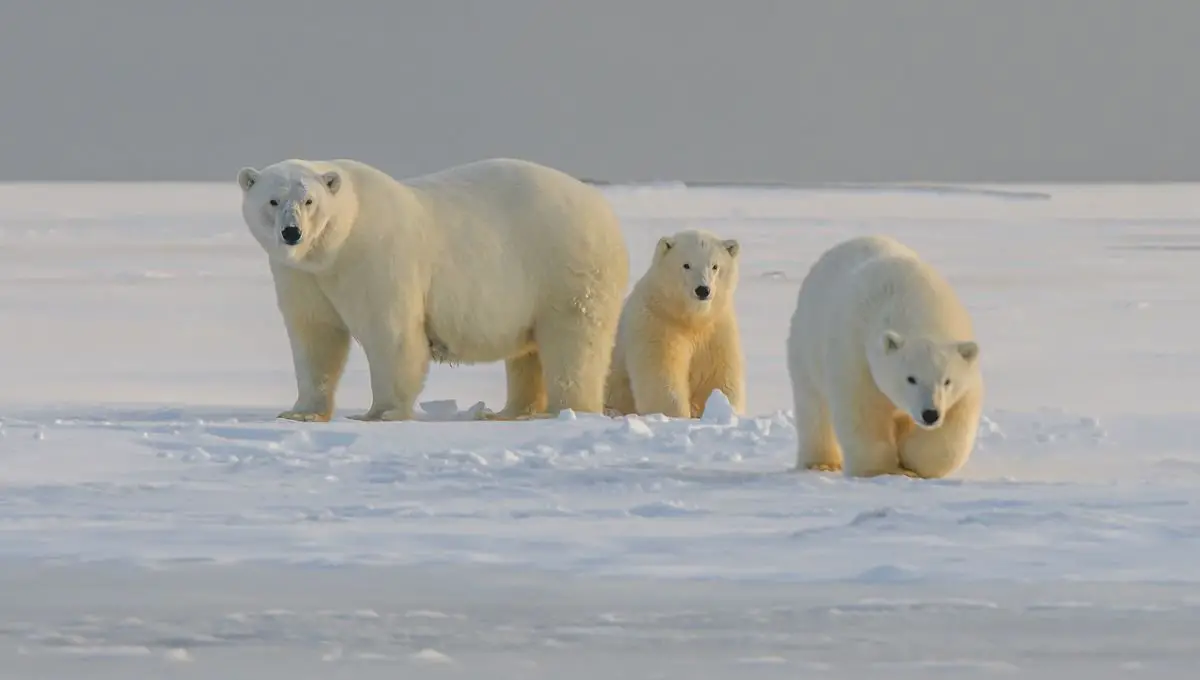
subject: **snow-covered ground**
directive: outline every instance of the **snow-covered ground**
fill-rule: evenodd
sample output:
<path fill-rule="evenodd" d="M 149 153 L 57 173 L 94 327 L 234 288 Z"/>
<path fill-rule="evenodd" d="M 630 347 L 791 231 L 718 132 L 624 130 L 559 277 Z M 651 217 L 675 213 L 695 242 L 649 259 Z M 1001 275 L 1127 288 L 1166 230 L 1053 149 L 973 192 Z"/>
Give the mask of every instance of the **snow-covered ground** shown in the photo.
<path fill-rule="evenodd" d="M 635 276 L 643 271 L 659 235 L 699 226 L 742 241 L 742 281 L 737 302 L 748 363 L 748 415 L 709 422 L 588 416 L 518 423 L 470 422 L 465 415 L 479 402 L 499 407 L 504 391 L 502 366 L 434 367 L 425 395 L 426 422 L 295 424 L 272 419 L 295 398 L 290 357 L 262 253 L 241 225 L 236 185 L 0 185 L 0 664 L 4 677 L 371 678 L 865 677 L 1124 676 L 1191 677 L 1200 651 L 1200 396 L 1200 185 L 1143 186 L 688 188 L 673 184 L 605 188 L 624 220 Z M 815 257 L 840 239 L 871 232 L 888 232 L 911 244 L 951 278 L 975 316 L 988 388 L 985 425 L 972 460 L 949 480 L 871 479 L 791 471 L 795 453 L 783 340 L 799 282 Z M 356 348 L 339 396 L 341 417 L 369 405 L 366 363 Z"/>

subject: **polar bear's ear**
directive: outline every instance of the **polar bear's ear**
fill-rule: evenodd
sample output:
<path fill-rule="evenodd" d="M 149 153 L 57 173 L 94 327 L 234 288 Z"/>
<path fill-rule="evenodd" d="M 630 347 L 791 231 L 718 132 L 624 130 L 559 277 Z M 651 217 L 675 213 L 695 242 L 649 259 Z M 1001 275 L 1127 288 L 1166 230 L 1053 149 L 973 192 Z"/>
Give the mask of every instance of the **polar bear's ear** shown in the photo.
<path fill-rule="evenodd" d="M 961 357 L 969 363 L 975 361 L 979 354 L 979 346 L 977 342 L 971 341 L 965 341 L 957 344 L 956 348 Z"/>
<path fill-rule="evenodd" d="M 667 236 L 663 236 L 658 242 L 656 248 L 656 258 L 659 258 L 666 254 L 675 244 L 674 238 Z"/>
<path fill-rule="evenodd" d="M 238 171 L 237 179 L 238 183 L 243 191 L 248 191 L 258 180 L 260 172 L 253 167 L 244 167 Z"/>
<path fill-rule="evenodd" d="M 900 349 L 904 345 L 904 340 L 901 335 L 891 330 L 886 330 L 883 335 L 883 346 L 886 353 L 891 353 Z"/>
<path fill-rule="evenodd" d="M 330 171 L 321 175 L 321 179 L 325 186 L 332 194 L 336 195 L 341 187 L 342 179 L 339 173 L 335 171 Z"/>
<path fill-rule="evenodd" d="M 730 239 L 722 241 L 722 245 L 731 257 L 736 258 L 740 251 L 740 243 L 735 239 Z"/>

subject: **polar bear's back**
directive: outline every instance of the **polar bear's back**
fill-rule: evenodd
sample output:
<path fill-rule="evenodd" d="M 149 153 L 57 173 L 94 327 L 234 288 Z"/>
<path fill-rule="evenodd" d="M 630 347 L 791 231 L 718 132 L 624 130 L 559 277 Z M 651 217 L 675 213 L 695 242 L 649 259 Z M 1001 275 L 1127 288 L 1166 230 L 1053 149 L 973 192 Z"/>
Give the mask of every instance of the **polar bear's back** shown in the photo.
<path fill-rule="evenodd" d="M 949 284 L 911 248 L 888 236 L 873 235 L 849 239 L 832 247 L 818 258 L 803 281 L 792 318 L 788 346 L 790 360 L 800 362 L 812 375 L 821 375 L 826 364 L 850 348 L 854 355 L 860 354 L 867 335 L 890 329 L 901 333 L 953 339 L 969 339 L 973 337 L 969 316 Z"/>
<path fill-rule="evenodd" d="M 864 236 L 843 241 L 824 252 L 812 266 L 801 284 L 794 321 L 808 328 L 810 333 L 813 329 L 827 326 L 832 322 L 845 331 L 844 324 L 838 323 L 842 317 L 857 318 L 865 301 L 866 288 L 877 275 L 870 271 L 871 267 L 892 258 L 915 259 L 916 253 L 894 239 L 884 236 Z"/>
<path fill-rule="evenodd" d="M 627 270 L 625 242 L 615 212 L 600 191 L 558 170 L 527 161 L 510 159 L 486 159 L 403 181 L 424 198 L 450 259 L 457 263 L 472 263 L 475 267 L 511 269 L 519 264 L 537 286 L 561 286 L 564 272 L 594 269 L 598 264 Z"/>
<path fill-rule="evenodd" d="M 415 190 L 426 199 L 439 225 L 446 233 L 464 237 L 478 234 L 480 226 L 469 222 L 482 217 L 493 217 L 490 227 L 505 237 L 529 237 L 587 239 L 620 234 L 615 213 L 601 191 L 561 171 L 527 161 L 501 158 L 473 162 L 426 175 L 403 180 L 403 184 Z"/>

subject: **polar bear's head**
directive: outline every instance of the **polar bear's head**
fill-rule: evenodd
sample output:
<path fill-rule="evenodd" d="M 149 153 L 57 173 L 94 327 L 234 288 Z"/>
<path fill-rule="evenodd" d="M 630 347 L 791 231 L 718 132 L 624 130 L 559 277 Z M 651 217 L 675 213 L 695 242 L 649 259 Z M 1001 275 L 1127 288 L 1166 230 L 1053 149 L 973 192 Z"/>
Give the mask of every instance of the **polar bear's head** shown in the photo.
<path fill-rule="evenodd" d="M 249 167 L 240 170 L 236 178 L 243 193 L 243 217 L 252 234 L 271 258 L 285 264 L 305 269 L 319 269 L 328 265 L 345 234 L 333 234 L 339 216 L 345 222 L 344 196 L 346 189 L 341 172 L 335 169 L 319 170 L 314 163 L 289 159 L 259 170 Z"/>
<path fill-rule="evenodd" d="M 658 241 L 651 270 L 656 293 L 677 308 L 693 313 L 703 314 L 730 303 L 738 283 L 738 258 L 740 247 L 736 240 L 720 238 L 710 232 L 699 230 L 687 230 L 663 237 Z"/>
<path fill-rule="evenodd" d="M 891 329 L 873 340 L 867 354 L 870 372 L 877 386 L 897 408 L 909 415 L 918 426 L 928 429 L 938 428 L 943 422 L 945 414 L 968 390 L 973 389 L 980 377 L 978 359 L 980 348 L 975 341 L 944 342 L 916 336 L 904 337 Z"/>

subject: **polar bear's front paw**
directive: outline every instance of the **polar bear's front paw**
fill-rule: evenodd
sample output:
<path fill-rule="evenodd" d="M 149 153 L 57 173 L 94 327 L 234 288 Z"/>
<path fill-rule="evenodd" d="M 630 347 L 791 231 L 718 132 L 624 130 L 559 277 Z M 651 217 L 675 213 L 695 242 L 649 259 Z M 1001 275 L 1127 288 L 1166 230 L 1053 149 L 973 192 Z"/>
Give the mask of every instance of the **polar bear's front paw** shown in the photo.
<path fill-rule="evenodd" d="M 841 463 L 811 463 L 804 466 L 804 469 L 815 472 L 838 472 L 843 469 Z"/>
<path fill-rule="evenodd" d="M 412 416 L 401 409 L 377 410 L 373 409 L 363 414 L 347 416 L 349 419 L 364 422 L 381 422 L 411 420 Z"/>
<path fill-rule="evenodd" d="M 326 413 L 308 412 L 302 411 L 288 410 L 277 415 L 277 419 L 282 419 L 300 422 L 328 422 L 330 419 L 330 415 Z"/>

